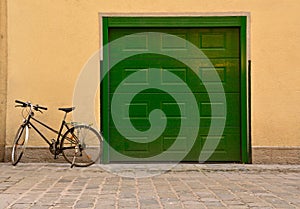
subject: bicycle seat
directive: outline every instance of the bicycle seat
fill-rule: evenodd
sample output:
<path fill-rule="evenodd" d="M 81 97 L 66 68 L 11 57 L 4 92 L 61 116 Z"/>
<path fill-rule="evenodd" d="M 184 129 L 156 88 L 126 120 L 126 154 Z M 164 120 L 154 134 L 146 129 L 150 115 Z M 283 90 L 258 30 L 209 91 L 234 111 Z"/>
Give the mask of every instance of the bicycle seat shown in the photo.
<path fill-rule="evenodd" d="M 59 108 L 57 109 L 65 112 L 68 113 L 74 110 L 75 108 L 76 107 L 71 107 L 69 108 Z"/>

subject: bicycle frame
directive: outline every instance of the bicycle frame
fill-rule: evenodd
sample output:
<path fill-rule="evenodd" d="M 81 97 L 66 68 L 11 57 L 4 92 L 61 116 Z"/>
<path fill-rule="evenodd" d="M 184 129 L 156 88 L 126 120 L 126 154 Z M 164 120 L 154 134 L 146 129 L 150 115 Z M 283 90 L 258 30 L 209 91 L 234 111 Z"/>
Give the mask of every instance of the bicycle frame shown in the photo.
<path fill-rule="evenodd" d="M 51 145 L 51 144 L 50 140 L 46 139 L 48 138 L 44 136 L 32 122 L 31 124 L 31 119 L 35 121 L 49 130 L 57 134 L 56 143 L 59 144 L 60 140 L 60 139 L 62 136 L 62 131 L 64 127 L 66 127 L 68 131 L 70 128 L 67 124 L 65 120 L 65 116 L 61 124 L 59 131 L 56 130 L 52 128 L 46 124 L 33 117 L 34 115 L 34 113 L 32 112 L 30 112 L 26 120 L 25 121 L 25 125 L 29 125 L 29 127 L 32 127 L 42 138 L 50 147 Z"/>

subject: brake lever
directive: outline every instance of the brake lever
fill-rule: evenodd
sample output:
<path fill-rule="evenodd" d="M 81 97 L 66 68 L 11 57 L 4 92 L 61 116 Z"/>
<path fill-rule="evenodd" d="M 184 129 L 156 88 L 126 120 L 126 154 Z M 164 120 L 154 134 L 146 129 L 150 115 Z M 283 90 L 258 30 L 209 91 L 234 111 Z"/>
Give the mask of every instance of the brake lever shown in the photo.
<path fill-rule="evenodd" d="M 33 106 L 33 108 L 34 110 L 39 112 L 42 113 L 43 113 L 39 108 L 39 106 L 37 105 L 35 106 Z"/>

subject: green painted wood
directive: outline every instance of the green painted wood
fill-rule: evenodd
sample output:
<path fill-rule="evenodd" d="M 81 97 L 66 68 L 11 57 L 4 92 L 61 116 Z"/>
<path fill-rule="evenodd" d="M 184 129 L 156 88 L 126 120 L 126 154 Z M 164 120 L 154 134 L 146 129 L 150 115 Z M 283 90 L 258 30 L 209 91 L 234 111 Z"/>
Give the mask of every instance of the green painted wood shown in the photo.
<path fill-rule="evenodd" d="M 141 32 L 161 32 L 176 35 L 191 42 L 200 48 L 211 60 L 221 79 L 226 93 L 227 105 L 227 113 L 226 126 L 219 145 L 208 161 L 227 161 L 248 162 L 247 126 L 247 115 L 243 114 L 247 112 L 246 89 L 245 83 L 246 79 L 245 71 L 246 47 L 246 25 L 240 26 L 245 23 L 246 18 L 236 17 L 225 18 L 223 25 L 220 17 L 212 18 L 200 18 L 185 19 L 174 29 L 171 23 L 166 27 L 166 23 L 176 22 L 177 18 L 143 18 L 138 20 L 134 18 L 106 18 L 108 31 L 108 41 L 114 40 L 125 35 Z M 166 114 L 168 119 L 167 128 L 159 138 L 149 144 L 134 143 L 129 140 L 131 136 L 122 136 L 116 129 L 110 116 L 106 117 L 102 121 L 104 129 L 109 133 L 109 142 L 112 148 L 128 156 L 137 158 L 146 162 L 148 157 L 154 156 L 164 151 L 170 153 L 164 161 L 171 161 L 178 153 L 187 152 L 184 161 L 197 161 L 200 151 L 207 152 L 211 150 L 202 150 L 203 145 L 206 140 L 215 140 L 218 136 L 207 138 L 211 117 L 211 105 L 217 108 L 223 108 L 220 103 L 211 104 L 203 84 L 188 67 L 176 60 L 155 54 L 142 54 L 122 61 L 112 68 L 109 75 L 109 85 L 104 86 L 102 94 L 108 95 L 108 104 L 101 103 L 110 113 L 109 102 L 115 90 L 126 77 L 139 70 L 145 73 L 145 82 L 147 82 L 147 69 L 156 68 L 161 71 L 162 77 L 166 70 L 173 73 L 189 85 L 200 107 L 200 130 L 196 141 L 191 150 L 185 150 L 189 145 L 188 130 L 186 137 L 181 138 L 179 145 L 172 150 L 168 150 L 176 138 L 182 117 L 176 104 L 168 94 L 154 89 L 150 89 L 138 95 L 130 105 L 130 116 L 132 124 L 139 130 L 144 131 L 149 128 L 149 112 L 154 109 L 162 109 Z M 128 50 L 143 50 L 149 47 L 159 47 L 154 44 L 148 47 L 145 43 L 145 37 L 135 36 L 132 45 L 116 47 L 105 54 L 106 61 L 116 59 L 122 53 L 126 53 L 124 47 Z M 183 49 L 184 45 L 167 38 L 165 42 L 158 42 L 168 50 L 174 50 Z M 203 79 L 210 78 L 210 69 L 205 67 L 199 70 Z M 109 162 L 123 160 L 114 155 L 107 150 L 107 158 Z M 214 81 L 206 80 L 206 85 L 215 85 Z M 161 80 L 168 84 L 174 84 L 172 80 L 165 80 Z M 225 118 L 221 115 L 216 119 L 221 121 Z M 145 83 L 139 83 L 133 85 L 145 85 Z M 189 26 L 199 26 L 193 29 Z M 189 127 L 192 132 L 194 127 Z M 234 27 L 223 27 L 225 26 L 236 26 Z M 204 24 L 202 20 L 207 20 Z M 145 28 L 140 26 L 150 26 Z M 121 115 L 123 110 L 119 110 Z"/>
<path fill-rule="evenodd" d="M 103 59 L 100 66 L 101 70 L 100 76 L 101 84 L 100 88 L 101 100 L 100 102 L 101 106 L 101 116 L 100 120 L 101 130 L 102 133 L 104 138 L 103 145 L 102 160 L 101 160 L 103 164 L 109 163 L 109 132 L 109 127 L 107 121 L 109 121 L 109 114 L 107 110 L 109 109 L 109 95 L 107 94 L 109 87 L 109 80 L 107 76 L 106 77 L 104 72 L 107 72 L 109 67 L 108 55 L 108 51 L 106 47 L 103 50 Z M 103 22 L 103 42 L 104 44 L 109 42 L 108 31 L 108 19 L 104 17 Z"/>
<path fill-rule="evenodd" d="M 247 94 L 248 96 L 247 87 L 247 35 L 247 18 L 245 17 L 241 17 L 240 36 L 241 43 L 240 52 L 241 59 L 240 63 L 241 67 L 241 75 L 240 79 L 241 85 L 241 117 L 243 120 L 241 121 L 242 149 L 242 162 L 246 163 L 250 163 L 251 161 L 251 147 L 250 140 L 248 132 L 248 124 L 249 126 L 252 124 L 248 123 L 248 118 L 251 116 L 248 116 L 248 109 Z"/>
<path fill-rule="evenodd" d="M 115 27 L 161 27 L 165 28 L 172 27 L 209 27 L 240 26 L 241 24 L 241 17 L 235 16 L 231 16 L 229 17 L 108 17 L 108 25 L 110 28 Z"/>

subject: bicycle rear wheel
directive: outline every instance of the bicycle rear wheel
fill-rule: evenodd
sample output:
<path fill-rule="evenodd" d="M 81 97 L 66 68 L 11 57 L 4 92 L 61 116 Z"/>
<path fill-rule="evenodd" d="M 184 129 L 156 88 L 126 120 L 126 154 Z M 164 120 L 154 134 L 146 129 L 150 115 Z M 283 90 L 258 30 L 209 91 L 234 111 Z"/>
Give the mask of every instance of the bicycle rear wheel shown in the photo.
<path fill-rule="evenodd" d="M 28 136 L 28 126 L 23 124 L 23 125 L 20 126 L 15 137 L 13 146 L 12 151 L 12 165 L 16 166 L 21 159 L 25 150 L 26 144 L 27 144 Z"/>
<path fill-rule="evenodd" d="M 102 152 L 102 143 L 103 139 L 101 135 L 98 131 L 91 127 L 86 125 L 78 125 L 73 127 L 66 132 L 62 138 L 61 144 L 61 148 L 63 156 L 64 156 L 65 160 L 72 164 L 72 166 L 84 167 L 89 166 L 95 163 L 100 163 L 100 159 Z"/>

